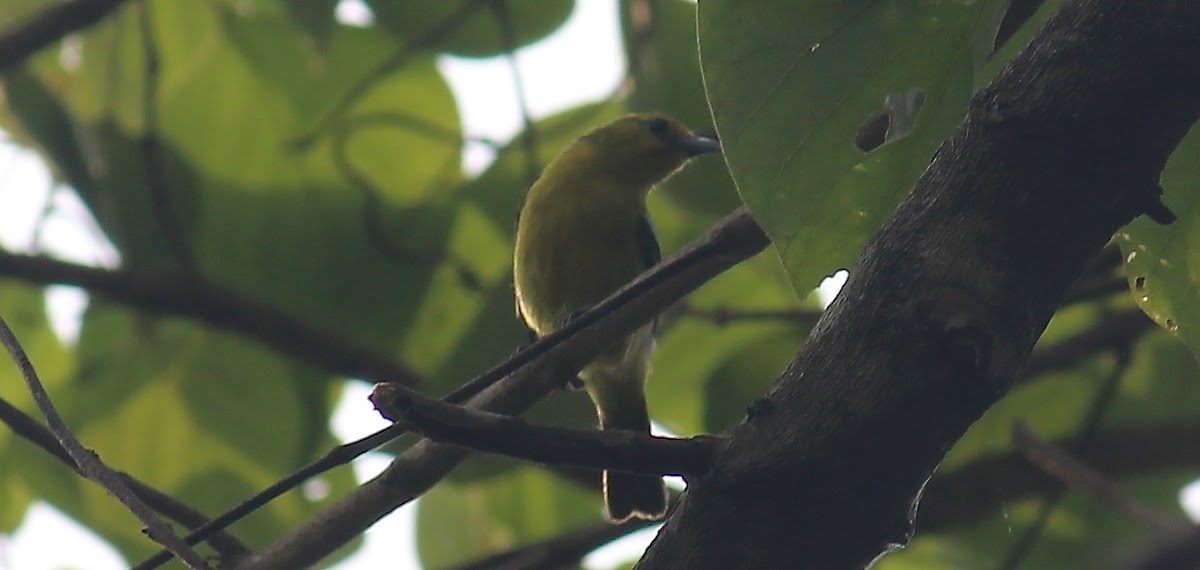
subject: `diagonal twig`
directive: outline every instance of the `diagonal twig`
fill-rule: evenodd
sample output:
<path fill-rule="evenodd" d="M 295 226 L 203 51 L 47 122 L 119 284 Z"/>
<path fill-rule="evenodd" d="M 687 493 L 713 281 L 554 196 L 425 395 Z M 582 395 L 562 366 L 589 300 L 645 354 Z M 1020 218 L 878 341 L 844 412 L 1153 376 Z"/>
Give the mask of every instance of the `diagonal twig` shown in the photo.
<path fill-rule="evenodd" d="M 23 348 L 5 320 L 0 316 L 0 340 L 20 370 L 38 407 L 48 422 L 50 430 L 84 476 L 98 483 L 121 502 L 146 525 L 146 532 L 149 537 L 172 551 L 192 568 L 208 570 L 208 563 L 178 536 L 168 524 L 159 518 L 156 513 L 130 490 L 116 473 L 106 466 L 96 453 L 84 447 L 76 438 L 57 411 Z"/>
<path fill-rule="evenodd" d="M 332 373 L 378 381 L 398 382 L 410 385 L 420 384 L 420 376 L 399 362 L 381 355 L 337 334 L 313 326 L 282 310 L 197 275 L 160 273 L 144 270 L 110 270 L 93 268 L 44 257 L 23 255 L 0 250 L 0 276 L 42 285 L 55 284 L 79 286 L 92 294 L 153 314 L 188 317 L 218 329 L 243 335 L 256 340 L 277 351 Z"/>
<path fill-rule="evenodd" d="M 195 267 L 194 258 L 186 240 L 177 207 L 173 200 L 179 190 L 168 183 L 158 126 L 158 94 L 160 74 L 159 51 L 155 40 L 148 3 L 144 0 L 136 0 L 140 36 L 144 60 L 142 105 L 143 131 L 136 142 L 141 152 L 149 200 L 154 213 L 154 221 L 158 226 L 166 246 L 176 262 L 185 268 L 191 269 Z"/>
<path fill-rule="evenodd" d="M 51 432 L 44 426 L 0 397 L 0 422 L 8 426 L 14 434 L 28 441 L 77 472 L 81 473 L 79 467 Z M 157 512 L 192 529 L 200 527 L 210 521 L 207 517 L 190 506 L 167 494 L 121 471 L 116 471 L 118 475 L 134 494 Z M 206 542 L 226 561 L 231 561 L 249 552 L 249 548 L 227 532 L 214 533 Z"/>
<path fill-rule="evenodd" d="M 1099 501 L 1148 527 L 1165 532 L 1182 532 L 1192 526 L 1182 519 L 1168 516 L 1138 501 L 1120 489 L 1115 482 L 1091 466 L 1060 447 L 1034 434 L 1025 422 L 1018 420 L 1013 425 L 1013 444 L 1031 461 L 1066 485 L 1087 492 Z"/>
<path fill-rule="evenodd" d="M 1130 346 L 1127 344 L 1115 350 L 1117 359 L 1112 369 L 1096 394 L 1079 428 L 1079 435 L 1086 444 L 1093 440 L 1102 419 L 1116 396 L 1122 376 L 1130 363 Z M 1002 570 L 1016 570 L 1032 550 L 1034 546 L 1043 533 L 1053 512 L 1066 494 L 1067 486 L 1060 483 L 1043 497 L 1036 519 L 1025 531 L 1005 556 L 999 567 Z"/>

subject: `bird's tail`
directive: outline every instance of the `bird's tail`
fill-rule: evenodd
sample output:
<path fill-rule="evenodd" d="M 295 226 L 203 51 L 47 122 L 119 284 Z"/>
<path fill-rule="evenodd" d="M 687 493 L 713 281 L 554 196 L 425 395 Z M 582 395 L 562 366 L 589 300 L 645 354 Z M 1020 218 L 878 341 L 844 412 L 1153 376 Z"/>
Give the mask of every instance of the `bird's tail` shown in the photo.
<path fill-rule="evenodd" d="M 661 476 L 605 470 L 603 474 L 603 491 L 607 517 L 615 524 L 633 518 L 652 520 L 662 519 L 666 511 L 666 491 Z M 649 433 L 650 423 L 645 400 L 638 385 L 638 398 L 626 398 L 620 406 L 611 406 L 600 413 L 601 429 L 608 430 L 620 429 Z"/>

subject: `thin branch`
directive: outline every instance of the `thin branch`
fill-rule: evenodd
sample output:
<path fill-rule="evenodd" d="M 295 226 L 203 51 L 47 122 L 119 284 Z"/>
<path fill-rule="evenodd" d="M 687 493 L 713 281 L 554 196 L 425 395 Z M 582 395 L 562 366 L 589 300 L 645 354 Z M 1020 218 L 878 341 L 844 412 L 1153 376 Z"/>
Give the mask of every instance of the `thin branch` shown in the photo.
<path fill-rule="evenodd" d="M 507 369 L 507 363 L 464 385 L 457 393 L 476 395 L 469 406 L 504 414 L 519 413 L 562 384 L 562 379 L 592 359 L 595 349 L 638 328 L 663 309 L 728 268 L 762 250 L 770 241 L 745 210 L 740 208 L 717 225 L 705 236 L 569 323 L 564 329 L 537 342 L 515 356 L 530 358 L 529 364 L 497 384 L 491 376 Z M 358 536 L 368 526 L 432 487 L 470 453 L 458 447 L 425 440 L 416 443 L 394 460 L 384 473 L 356 489 L 319 515 L 255 554 L 240 569 L 305 567 L 312 564 Z"/>
<path fill-rule="evenodd" d="M 515 54 L 516 40 L 510 7 L 507 0 L 492 0 L 491 6 L 495 16 L 504 48 L 505 60 L 513 79 L 516 98 L 523 128 L 520 138 L 525 157 L 526 175 L 525 177 L 527 184 L 532 184 L 539 176 L 541 169 L 537 156 L 537 131 L 530 111 L 522 74 Z"/>
<path fill-rule="evenodd" d="M 40 285 L 57 284 L 78 286 L 93 294 L 150 314 L 188 317 L 218 329 L 249 337 L 279 352 L 332 373 L 378 381 L 398 382 L 410 385 L 420 384 L 420 377 L 402 364 L 328 331 L 314 327 L 289 314 L 197 275 L 165 274 L 146 271 L 97 269 L 38 256 L 30 256 L 0 251 L 0 276 Z"/>
<path fill-rule="evenodd" d="M 146 527 L 146 534 L 152 539 L 169 549 L 192 568 L 209 569 L 206 561 L 175 534 L 174 530 L 128 488 L 117 474 L 105 465 L 95 452 L 85 448 L 76 438 L 57 411 L 23 348 L 5 320 L 0 316 L 0 340 L 19 369 L 26 382 L 35 402 L 47 421 L 51 432 L 84 476 L 98 483 L 128 508 Z"/>
<path fill-rule="evenodd" d="M 0 421 L 9 427 L 15 435 L 28 441 L 76 472 L 82 475 L 79 467 L 51 432 L 31 417 L 4 400 L 0 398 Z M 123 472 L 115 472 L 134 494 L 157 512 L 192 529 L 200 527 L 210 521 L 207 517 L 190 506 L 163 492 Z M 226 532 L 220 532 L 212 535 L 207 541 L 225 562 L 230 562 L 248 553 L 249 549 L 234 537 Z"/>
<path fill-rule="evenodd" d="M 340 466 L 348 464 L 353 460 L 407 433 L 405 426 L 395 424 L 359 440 L 335 447 L 324 456 L 310 463 L 259 492 L 208 522 L 196 528 L 183 539 L 192 546 L 220 533 L 224 533 L 224 529 L 256 511 L 284 493 L 296 488 L 313 477 Z M 164 564 L 172 558 L 170 551 L 164 549 L 136 565 L 130 570 L 151 570 Z"/>
<path fill-rule="evenodd" d="M 1026 383 L 1041 375 L 1054 371 L 1068 369 L 1076 365 L 1079 361 L 1104 351 L 1132 345 L 1143 335 L 1155 329 L 1156 325 L 1139 309 L 1128 309 L 1108 314 L 1084 330 L 1051 345 L 1039 347 L 1032 353 L 1017 383 Z"/>
<path fill-rule="evenodd" d="M 440 402 L 395 384 L 378 384 L 370 399 L 388 420 L 407 424 L 411 430 L 433 440 L 550 465 L 613 470 L 662 475 L 698 476 L 708 469 L 719 441 L 717 437 L 676 438 L 662 437 L 625 430 L 598 430 L 534 425 L 516 417 L 477 410 Z"/>
<path fill-rule="evenodd" d="M 1130 362 L 1130 348 L 1127 344 L 1116 350 L 1117 360 L 1109 374 L 1097 392 L 1080 426 L 1078 433 L 1082 441 L 1086 444 L 1094 441 L 1095 434 L 1104 415 L 1115 398 L 1121 379 Z M 1060 482 L 1044 496 L 1036 519 L 1025 531 L 1010 550 L 999 567 L 1004 570 L 1016 570 L 1031 551 L 1043 533 L 1053 512 L 1067 493 L 1068 487 Z"/>
<path fill-rule="evenodd" d="M 458 9 L 441 20 L 427 27 L 419 34 L 413 37 L 374 68 L 349 87 L 341 98 L 333 104 L 322 119 L 317 122 L 311 131 L 291 142 L 291 147 L 304 148 L 310 146 L 346 112 L 378 83 L 422 50 L 456 29 L 484 3 L 493 0 L 471 0 L 460 5 Z"/>
<path fill-rule="evenodd" d="M 1192 526 L 1182 519 L 1163 514 L 1128 495 L 1112 480 L 1097 470 L 1061 448 L 1033 433 L 1025 422 L 1019 420 L 1014 423 L 1012 431 L 1014 446 L 1032 462 L 1067 486 L 1087 492 L 1100 502 L 1152 529 L 1168 532 L 1183 532 Z"/>
<path fill-rule="evenodd" d="M 0 74 L 70 33 L 89 27 L 113 13 L 125 0 L 72 0 L 51 5 L 32 19 L 0 36 Z"/>
<path fill-rule="evenodd" d="M 136 0 L 144 63 L 142 103 L 143 132 L 136 142 L 142 154 L 146 184 L 155 219 L 166 246 L 179 264 L 186 268 L 194 268 L 194 260 L 183 233 L 183 227 L 173 200 L 178 189 L 169 184 L 164 169 L 165 163 L 158 131 L 158 86 L 160 75 L 160 63 L 159 54 L 152 27 L 151 17 L 146 0 Z"/>
<path fill-rule="evenodd" d="M 436 141 L 452 140 L 461 145 L 464 139 L 457 133 L 452 133 L 421 117 L 397 112 L 375 112 L 359 115 L 342 121 L 334 131 L 332 157 L 339 172 L 362 196 L 364 229 L 372 245 L 388 258 L 402 265 L 420 264 L 428 265 L 443 261 L 450 263 L 469 283 L 479 283 L 469 263 L 444 248 L 413 248 L 401 244 L 390 235 L 384 223 L 383 212 L 384 201 L 378 188 L 353 166 L 349 151 L 349 142 L 352 135 L 363 129 L 385 125 L 406 129 L 410 132 L 424 136 Z M 447 161 L 442 171 L 458 170 L 460 157 L 456 154 Z"/>
<path fill-rule="evenodd" d="M 930 481 L 918 511 L 919 532 L 925 533 L 946 531 L 986 519 L 1001 509 L 1005 504 L 1047 494 L 1061 483 L 1034 465 L 1019 451 L 1013 451 L 982 458 L 947 473 L 941 473 Z M 1095 432 L 1088 442 L 1078 435 L 1055 440 L 1055 445 L 1118 480 L 1164 471 L 1200 469 L 1200 447 L 1194 444 L 1200 437 L 1200 416 L 1109 428 Z"/>

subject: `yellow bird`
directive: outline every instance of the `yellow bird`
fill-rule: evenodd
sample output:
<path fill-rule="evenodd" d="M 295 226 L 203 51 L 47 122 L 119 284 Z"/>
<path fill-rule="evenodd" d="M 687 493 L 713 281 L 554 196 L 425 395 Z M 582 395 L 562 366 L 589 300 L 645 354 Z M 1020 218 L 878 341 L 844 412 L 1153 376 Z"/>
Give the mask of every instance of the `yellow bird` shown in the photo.
<path fill-rule="evenodd" d="M 646 199 L 651 188 L 679 169 L 692 156 L 721 150 L 716 139 L 693 134 L 683 123 L 661 113 L 627 115 L 577 138 L 549 164 L 527 194 L 518 220 L 514 261 L 514 280 L 518 314 L 539 338 L 557 331 L 574 315 L 599 302 L 661 259 L 660 248 L 646 209 Z M 649 432 L 650 423 L 644 393 L 656 328 L 652 322 L 601 353 L 578 374 L 596 409 L 601 428 Z M 634 517 L 649 520 L 662 519 L 666 508 L 665 490 L 661 476 L 605 471 L 603 477 L 606 514 L 615 523 Z"/>

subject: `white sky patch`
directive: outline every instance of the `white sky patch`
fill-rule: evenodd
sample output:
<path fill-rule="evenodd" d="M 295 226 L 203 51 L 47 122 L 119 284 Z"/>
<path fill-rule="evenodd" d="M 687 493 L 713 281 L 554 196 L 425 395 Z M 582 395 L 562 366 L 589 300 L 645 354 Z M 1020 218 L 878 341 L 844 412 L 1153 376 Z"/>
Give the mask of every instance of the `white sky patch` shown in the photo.
<path fill-rule="evenodd" d="M 31 248 L 34 231 L 43 213 L 53 183 L 48 169 L 37 154 L 5 139 L 0 139 L 0 245 L 9 250 L 27 251 Z"/>
<path fill-rule="evenodd" d="M 416 550 L 416 506 L 419 501 L 413 501 L 377 522 L 366 532 L 362 546 L 352 555 L 333 567 L 338 570 L 365 570 L 383 567 L 394 568 L 420 568 Z M 389 422 L 382 418 L 368 399 L 372 386 L 362 381 L 346 381 L 342 396 L 335 408 L 331 422 L 333 433 L 341 442 L 350 442 L 362 438 L 388 426 Z M 391 459 L 385 454 L 373 452 L 357 458 L 352 464 L 357 481 L 364 482 L 378 475 L 389 465 Z"/>
<path fill-rule="evenodd" d="M 0 534 L 0 570 L 55 570 L 63 568 L 97 569 L 104 568 L 125 568 L 129 566 L 119 553 L 94 533 L 46 503 L 38 502 L 29 509 L 23 522 L 16 533 L 6 538 Z M 53 529 L 53 536 L 45 537 L 46 529 Z"/>
<path fill-rule="evenodd" d="M 338 22 L 351 26 L 368 27 L 374 23 L 374 14 L 366 4 L 361 0 L 342 0 L 336 5 L 335 12 L 335 17 Z"/>
<path fill-rule="evenodd" d="M 617 4 L 614 0 L 579 0 L 564 26 L 543 40 L 517 50 L 516 59 L 526 93 L 531 117 L 538 119 L 589 101 L 601 99 L 614 92 L 625 76 Z M 438 67 L 447 78 L 455 94 L 466 138 L 506 143 L 523 129 L 515 81 L 507 57 L 472 58 L 444 55 L 438 58 Z M 485 144 L 469 143 L 464 148 L 464 171 L 474 175 L 486 168 L 495 157 L 494 149 Z"/>
<path fill-rule="evenodd" d="M 608 544 L 583 557 L 583 566 L 591 570 L 608 570 L 616 568 L 643 553 L 657 534 L 662 525 L 657 525 L 632 533 Z"/>
<path fill-rule="evenodd" d="M 1196 480 L 1184 487 L 1179 494 L 1181 506 L 1190 520 L 1194 522 L 1200 523 L 1200 480 Z"/>
<path fill-rule="evenodd" d="M 849 275 L 847 270 L 843 270 L 836 271 L 832 276 L 824 278 L 817 290 L 817 294 L 823 309 L 828 307 L 836 297 L 847 280 Z"/>

